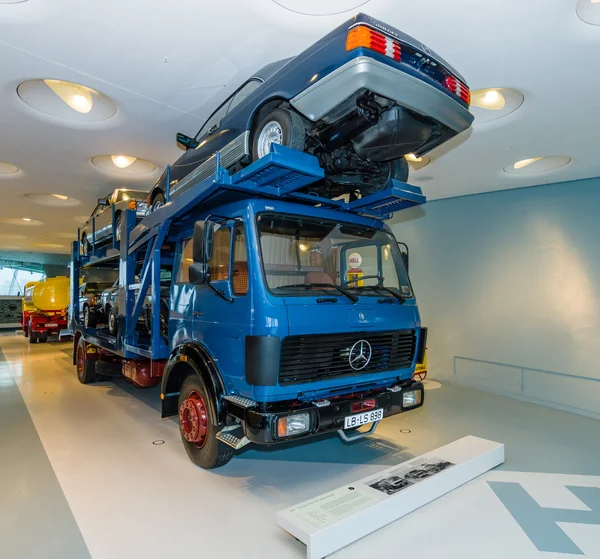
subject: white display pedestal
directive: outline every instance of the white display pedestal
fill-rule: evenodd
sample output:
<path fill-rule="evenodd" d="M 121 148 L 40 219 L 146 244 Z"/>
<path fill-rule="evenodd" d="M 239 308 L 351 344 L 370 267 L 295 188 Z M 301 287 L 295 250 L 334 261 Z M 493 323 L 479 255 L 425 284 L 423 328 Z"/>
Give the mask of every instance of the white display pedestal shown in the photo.
<path fill-rule="evenodd" d="M 277 513 L 276 524 L 307 545 L 307 559 L 320 559 L 427 504 L 504 462 L 504 445 L 499 443 L 472 436 L 468 436 L 438 449 L 368 477 L 281 511 Z"/>

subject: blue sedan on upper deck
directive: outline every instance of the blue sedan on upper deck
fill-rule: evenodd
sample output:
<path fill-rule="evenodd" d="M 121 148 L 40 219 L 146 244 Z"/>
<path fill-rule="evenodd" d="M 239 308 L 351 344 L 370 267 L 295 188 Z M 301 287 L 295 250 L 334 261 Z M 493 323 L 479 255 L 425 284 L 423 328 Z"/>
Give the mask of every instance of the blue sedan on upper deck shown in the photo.
<path fill-rule="evenodd" d="M 325 178 L 319 186 L 311 185 L 310 190 L 324 196 L 335 197 L 340 195 L 363 196 L 385 187 L 389 178 L 406 181 L 409 175 L 405 154 L 423 155 L 469 127 L 474 119 L 469 110 L 470 92 L 463 77 L 431 49 L 407 35 L 365 14 L 358 14 L 297 56 L 269 64 L 247 81 L 215 110 L 194 138 L 178 133 L 177 141 L 186 151 L 171 168 L 170 174 L 164 173 L 149 194 L 149 202 L 153 210 L 165 203 L 168 188 L 170 197 L 176 196 L 213 174 L 216 167 L 215 153 L 219 150 L 221 167 L 236 170 L 267 154 L 273 142 L 316 155 L 325 173 Z"/>

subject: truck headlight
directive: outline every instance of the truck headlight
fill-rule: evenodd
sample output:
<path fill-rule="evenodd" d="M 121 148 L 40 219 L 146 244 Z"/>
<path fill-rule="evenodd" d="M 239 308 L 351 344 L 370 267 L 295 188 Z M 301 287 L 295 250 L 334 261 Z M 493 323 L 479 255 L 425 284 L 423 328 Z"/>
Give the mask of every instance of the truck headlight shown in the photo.
<path fill-rule="evenodd" d="M 402 404 L 403 408 L 413 407 L 420 404 L 422 399 L 422 394 L 421 390 L 413 390 L 411 391 L 407 391 L 403 393 L 403 400 Z"/>
<path fill-rule="evenodd" d="M 300 413 L 294 415 L 279 417 L 277 423 L 277 434 L 278 438 L 289 437 L 310 431 L 310 413 Z"/>

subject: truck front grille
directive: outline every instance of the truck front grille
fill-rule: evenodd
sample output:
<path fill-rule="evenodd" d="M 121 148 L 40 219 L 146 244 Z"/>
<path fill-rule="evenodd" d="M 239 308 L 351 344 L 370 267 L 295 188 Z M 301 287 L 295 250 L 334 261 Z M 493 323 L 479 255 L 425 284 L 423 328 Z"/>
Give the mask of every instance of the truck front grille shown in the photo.
<path fill-rule="evenodd" d="M 289 336 L 282 341 L 281 347 L 279 381 L 281 385 L 305 383 L 351 375 L 359 375 L 394 370 L 409 367 L 414 359 L 416 339 L 414 330 L 403 330 L 401 331 L 373 332 L 356 332 L 336 334 Z M 350 354 L 354 345 L 361 340 L 367 341 L 371 349 L 371 358 L 367 365 L 358 371 L 350 365 Z M 354 364 L 361 366 L 360 362 Z"/>

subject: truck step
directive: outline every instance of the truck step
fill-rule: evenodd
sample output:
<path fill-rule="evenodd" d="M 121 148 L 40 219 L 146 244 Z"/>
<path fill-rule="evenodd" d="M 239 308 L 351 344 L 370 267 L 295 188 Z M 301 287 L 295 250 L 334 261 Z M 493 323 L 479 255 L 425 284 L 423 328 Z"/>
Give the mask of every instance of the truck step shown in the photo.
<path fill-rule="evenodd" d="M 250 440 L 244 435 L 240 425 L 233 425 L 225 427 L 218 432 L 216 436 L 217 439 L 236 450 L 240 449 L 250 443 Z"/>
<path fill-rule="evenodd" d="M 252 408 L 257 406 L 256 402 L 255 402 L 250 399 L 237 395 L 228 395 L 223 397 L 223 399 L 230 402 L 240 406 L 246 409 Z"/>

